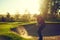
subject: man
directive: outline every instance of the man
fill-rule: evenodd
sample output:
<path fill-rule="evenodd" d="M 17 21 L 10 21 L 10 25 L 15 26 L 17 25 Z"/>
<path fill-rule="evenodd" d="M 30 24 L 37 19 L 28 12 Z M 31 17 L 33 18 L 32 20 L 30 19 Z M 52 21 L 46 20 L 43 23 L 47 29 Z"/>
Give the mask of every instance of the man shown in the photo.
<path fill-rule="evenodd" d="M 39 40 L 43 40 L 42 34 L 41 33 L 42 31 L 45 27 L 45 21 L 43 17 L 39 15 L 37 17 L 37 21 L 39 29 L 38 30 Z"/>

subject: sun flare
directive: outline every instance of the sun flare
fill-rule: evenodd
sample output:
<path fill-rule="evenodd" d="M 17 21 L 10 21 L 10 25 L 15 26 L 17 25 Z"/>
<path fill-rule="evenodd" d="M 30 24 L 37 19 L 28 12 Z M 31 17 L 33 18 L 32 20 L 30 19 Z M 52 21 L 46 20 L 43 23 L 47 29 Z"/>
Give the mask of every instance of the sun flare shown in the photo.
<path fill-rule="evenodd" d="M 27 10 L 31 13 L 29 14 L 33 14 L 37 13 L 38 15 L 39 11 L 39 5 L 38 0 L 20 0 L 19 4 L 21 4 L 16 6 L 16 7 L 18 11 L 20 14 L 24 14 L 24 11 Z"/>
<path fill-rule="evenodd" d="M 24 14 L 24 11 L 27 10 L 31 13 L 29 14 L 39 14 L 41 12 L 39 10 L 40 6 L 40 2 L 41 4 L 40 0 L 8 0 L 10 1 L 5 1 L 3 4 L 3 1 L 1 6 L 3 7 L 1 8 L 0 9 L 2 9 L 0 12 L 4 11 L 2 12 L 4 13 L 5 12 L 9 12 L 11 14 L 15 14 L 16 13 L 16 9 L 20 14 Z"/>

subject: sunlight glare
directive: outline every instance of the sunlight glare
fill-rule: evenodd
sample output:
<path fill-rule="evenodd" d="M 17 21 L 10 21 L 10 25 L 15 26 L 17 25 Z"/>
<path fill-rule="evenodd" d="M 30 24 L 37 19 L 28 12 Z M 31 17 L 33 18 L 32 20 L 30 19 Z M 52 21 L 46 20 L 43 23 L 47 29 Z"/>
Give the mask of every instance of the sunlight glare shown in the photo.
<path fill-rule="evenodd" d="M 29 14 L 33 14 L 37 13 L 38 15 L 39 11 L 38 13 L 39 8 L 39 4 L 38 0 L 21 0 L 21 5 L 19 7 L 19 9 L 18 9 L 21 14 L 24 14 L 24 11 L 27 10 L 31 13 Z"/>
<path fill-rule="evenodd" d="M 60 10 L 59 11 L 60 13 Z"/>
<path fill-rule="evenodd" d="M 15 13 L 16 15 L 16 9 L 20 14 L 24 14 L 25 10 L 27 10 L 31 13 L 29 14 L 39 14 L 40 12 L 40 6 L 41 6 L 43 2 L 42 1 L 44 0 L 8 0 L 10 1 L 6 1 L 2 2 L 2 4 L 0 10 L 1 8 L 0 12 L 2 15 L 2 11 L 4 15 L 6 12 L 10 12 L 9 13 L 14 15 Z M 5 12 L 5 13 L 4 14 L 4 12 Z"/>

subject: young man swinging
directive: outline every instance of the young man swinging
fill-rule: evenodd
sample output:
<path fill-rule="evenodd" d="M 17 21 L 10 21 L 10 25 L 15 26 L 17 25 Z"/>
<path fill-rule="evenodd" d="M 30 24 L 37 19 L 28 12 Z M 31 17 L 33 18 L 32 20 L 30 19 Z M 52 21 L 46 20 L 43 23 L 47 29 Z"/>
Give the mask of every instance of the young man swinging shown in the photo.
<path fill-rule="evenodd" d="M 45 21 L 43 17 L 39 15 L 37 17 L 38 28 L 39 26 L 38 31 L 39 40 L 43 40 L 43 37 L 41 33 L 42 31 L 45 27 Z"/>

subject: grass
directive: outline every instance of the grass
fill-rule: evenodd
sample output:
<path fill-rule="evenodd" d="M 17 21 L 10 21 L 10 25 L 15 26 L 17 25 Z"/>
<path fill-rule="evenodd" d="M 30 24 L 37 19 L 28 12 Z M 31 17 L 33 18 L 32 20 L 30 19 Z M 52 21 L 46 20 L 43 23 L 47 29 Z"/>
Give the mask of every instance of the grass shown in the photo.
<path fill-rule="evenodd" d="M 12 40 L 30 40 L 32 39 L 28 39 L 24 38 L 17 34 L 11 32 L 10 29 L 10 28 L 14 28 L 19 26 L 17 25 L 21 25 L 32 24 L 30 23 L 26 23 L 14 22 L 0 22 L 0 38 L 2 36 L 6 36 L 10 38 Z"/>
<path fill-rule="evenodd" d="M 10 28 L 18 27 L 18 25 L 29 25 L 29 24 L 36 24 L 36 22 L 0 22 L 0 33 L 9 32 L 10 31 Z M 46 23 L 58 23 L 58 22 L 49 22 L 49 21 L 46 21 Z M 60 22 L 59 23 L 60 23 Z"/>
<path fill-rule="evenodd" d="M 10 28 L 14 28 L 19 26 L 17 25 L 26 25 L 31 24 L 35 24 L 37 22 L 28 22 L 24 23 L 16 22 L 0 22 L 0 36 L 3 36 L 1 35 L 6 36 L 11 38 L 11 40 L 31 40 L 33 39 L 29 39 L 23 38 L 17 34 L 11 32 L 10 29 Z M 43 38 L 46 40 L 47 39 L 48 40 L 48 38 L 47 37 Z M 47 22 L 46 20 L 46 23 L 53 23 L 53 22 Z M 54 23 L 58 23 L 59 22 L 55 22 Z M 50 40 L 54 40 L 56 39 L 52 39 Z M 50 37 L 49 36 L 49 38 L 50 38 Z"/>
<path fill-rule="evenodd" d="M 18 27 L 18 25 L 27 25 L 32 24 L 36 24 L 38 22 L 0 22 L 0 30 L 3 30 L 1 29 L 6 30 L 4 29 L 9 30 L 11 28 Z M 60 22 L 57 22 L 45 21 L 47 23 L 60 23 Z"/>
<path fill-rule="evenodd" d="M 18 27 L 18 25 L 23 25 L 34 24 L 34 22 L 28 22 L 24 23 L 16 22 L 0 22 L 0 32 L 4 32 L 5 30 L 5 32 L 10 30 L 10 28 Z"/>
<path fill-rule="evenodd" d="M 6 32 L 10 31 L 10 28 L 13 28 L 17 26 L 18 25 L 8 24 L 0 24 L 0 34 L 2 32 Z"/>
<path fill-rule="evenodd" d="M 9 40 L 31 40 L 33 39 L 24 38 L 15 33 L 9 32 L 8 33 L 4 33 L 0 34 L 0 38 L 1 36 L 4 37 L 4 36 L 9 38 Z"/>

